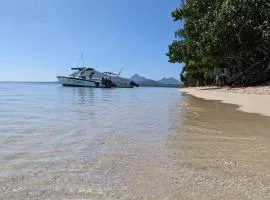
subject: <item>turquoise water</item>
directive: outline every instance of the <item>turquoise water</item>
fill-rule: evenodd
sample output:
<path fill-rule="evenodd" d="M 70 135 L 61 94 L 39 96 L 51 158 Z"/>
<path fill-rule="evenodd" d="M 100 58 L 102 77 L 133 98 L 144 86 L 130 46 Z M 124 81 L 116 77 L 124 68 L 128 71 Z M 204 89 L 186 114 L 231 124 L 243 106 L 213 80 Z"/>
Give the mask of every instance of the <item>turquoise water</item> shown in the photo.
<path fill-rule="evenodd" d="M 79 162 L 93 163 L 102 156 L 107 156 L 125 153 L 131 148 L 139 149 L 149 145 L 154 146 L 163 143 L 172 125 L 171 110 L 175 110 L 176 105 L 181 97 L 180 93 L 174 88 L 150 88 L 116 89 L 84 88 L 66 87 L 53 83 L 0 83 L 0 157 L 1 169 L 0 167 L 2 186 L 1 191 L 6 194 L 6 198 L 19 197 L 23 199 L 28 196 L 20 196 L 22 191 L 24 195 L 32 193 L 33 197 L 39 197 L 42 191 L 50 191 L 45 183 L 53 177 L 65 177 L 60 172 L 66 168 Z M 97 179 L 112 185 L 113 179 L 109 180 L 108 174 Z M 131 155 L 137 156 L 143 153 L 134 151 Z M 23 181 L 14 183 L 14 178 Z M 55 184 L 59 187 L 63 184 Z"/>
<path fill-rule="evenodd" d="M 109 134 L 126 134 L 143 136 L 146 141 L 148 135 L 154 134 L 158 137 L 163 137 L 165 132 L 169 127 L 169 112 L 180 98 L 179 92 L 175 89 L 161 88 L 108 89 L 90 88 L 77 88 L 63 87 L 57 84 L 33 83 L 0 83 L 0 131 L 2 135 L 1 146 L 2 151 L 17 153 L 38 151 L 45 152 L 54 148 L 65 148 L 72 149 L 73 145 L 80 149 L 85 145 L 87 146 L 90 142 Z M 58 159 L 65 159 L 66 157 L 77 158 L 79 154 L 75 153 L 65 156 L 59 156 Z M 53 155 L 49 159 L 55 159 Z"/>

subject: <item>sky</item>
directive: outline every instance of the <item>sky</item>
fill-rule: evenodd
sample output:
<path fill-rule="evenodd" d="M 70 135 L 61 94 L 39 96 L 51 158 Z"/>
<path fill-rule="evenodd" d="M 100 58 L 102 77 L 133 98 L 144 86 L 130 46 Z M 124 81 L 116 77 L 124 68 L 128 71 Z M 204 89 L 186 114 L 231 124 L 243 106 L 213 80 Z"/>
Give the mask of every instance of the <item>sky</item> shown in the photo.
<path fill-rule="evenodd" d="M 58 0 L 0 0 L 0 81 L 56 81 L 56 75 L 66 75 L 70 73 L 70 68 L 78 66 L 78 59 L 83 52 L 85 65 L 93 67 L 100 71 L 111 71 L 117 73 L 122 68 L 122 76 L 129 77 L 136 73 L 155 80 L 159 80 L 163 77 L 173 77 L 178 78 L 181 70 L 181 65 L 168 63 L 168 57 L 165 55 L 168 50 L 168 46 L 174 39 L 174 33 L 180 26 L 179 22 L 177 23 L 173 22 L 170 14 L 179 4 L 179 0 Z"/>

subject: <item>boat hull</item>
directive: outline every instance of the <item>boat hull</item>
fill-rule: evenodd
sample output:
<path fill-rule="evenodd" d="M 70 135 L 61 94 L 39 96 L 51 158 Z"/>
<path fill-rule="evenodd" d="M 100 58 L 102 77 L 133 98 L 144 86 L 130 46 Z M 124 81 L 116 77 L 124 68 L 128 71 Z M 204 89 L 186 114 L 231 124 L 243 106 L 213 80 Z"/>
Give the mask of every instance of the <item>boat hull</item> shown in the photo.
<path fill-rule="evenodd" d="M 59 81 L 63 86 L 76 87 L 99 87 L 99 83 L 94 81 L 89 80 L 85 80 L 77 78 L 61 76 L 59 76 L 57 77 Z"/>
<path fill-rule="evenodd" d="M 57 77 L 59 81 L 63 86 L 74 87 L 91 87 L 100 88 L 104 88 L 107 87 L 103 85 L 102 82 L 98 81 L 90 80 L 86 80 L 78 78 L 62 76 L 57 76 Z M 116 82 L 114 82 L 116 87 L 119 88 L 133 88 L 133 86 L 128 83 Z"/>

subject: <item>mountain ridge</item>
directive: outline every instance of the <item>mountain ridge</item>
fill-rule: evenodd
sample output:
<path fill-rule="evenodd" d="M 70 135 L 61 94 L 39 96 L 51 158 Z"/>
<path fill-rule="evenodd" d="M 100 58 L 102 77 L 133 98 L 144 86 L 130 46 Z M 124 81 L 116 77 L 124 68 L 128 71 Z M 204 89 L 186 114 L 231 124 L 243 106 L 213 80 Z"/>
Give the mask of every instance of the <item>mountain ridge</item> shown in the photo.
<path fill-rule="evenodd" d="M 142 86 L 157 87 L 178 87 L 179 85 L 179 81 L 176 79 L 172 77 L 167 78 L 165 77 L 157 81 L 155 80 L 149 79 L 145 77 L 138 75 L 140 74 L 135 74 L 129 79 L 131 80 Z"/>
<path fill-rule="evenodd" d="M 176 79 L 172 77 L 170 77 L 168 78 L 164 77 L 160 80 L 159 81 L 160 83 L 167 84 L 179 84 L 179 81 Z"/>

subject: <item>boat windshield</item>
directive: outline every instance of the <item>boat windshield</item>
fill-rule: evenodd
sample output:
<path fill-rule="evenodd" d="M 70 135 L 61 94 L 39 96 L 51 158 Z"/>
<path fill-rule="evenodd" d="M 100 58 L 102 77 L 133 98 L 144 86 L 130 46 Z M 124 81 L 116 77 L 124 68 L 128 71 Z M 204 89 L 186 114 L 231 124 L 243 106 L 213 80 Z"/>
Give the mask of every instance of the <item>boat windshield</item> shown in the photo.
<path fill-rule="evenodd" d="M 110 72 L 103 72 L 106 74 L 112 76 L 119 76 L 117 74 Z"/>
<path fill-rule="evenodd" d="M 85 67 L 80 67 L 82 68 L 78 67 L 74 67 L 76 68 L 71 68 L 71 70 L 75 70 L 82 71 L 86 69 Z"/>

